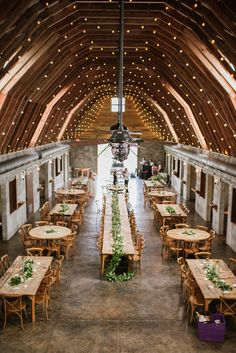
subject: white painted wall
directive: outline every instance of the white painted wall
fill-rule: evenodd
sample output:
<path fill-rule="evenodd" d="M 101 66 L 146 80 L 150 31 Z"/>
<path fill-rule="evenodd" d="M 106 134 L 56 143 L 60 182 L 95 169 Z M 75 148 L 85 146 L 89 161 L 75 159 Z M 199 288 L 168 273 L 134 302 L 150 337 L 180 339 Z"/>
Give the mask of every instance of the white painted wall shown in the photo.
<path fill-rule="evenodd" d="M 33 172 L 33 199 L 34 213 L 40 208 L 40 192 L 38 191 L 39 185 L 39 164 L 45 164 L 44 176 L 45 182 L 45 199 L 52 200 L 53 192 L 58 188 L 64 186 L 64 180 L 68 178 L 69 167 L 68 156 L 64 156 L 60 153 L 66 161 L 66 163 L 62 163 L 63 171 L 57 176 L 55 176 L 55 172 L 53 166 L 55 161 L 50 162 L 47 160 L 37 160 L 29 164 L 15 169 L 5 174 L 2 174 L 0 179 L 1 185 L 1 202 L 2 224 L 2 228 L 3 240 L 9 240 L 13 234 L 15 234 L 21 225 L 27 222 L 26 203 L 26 181 L 22 174 L 29 172 Z M 16 210 L 10 214 L 9 195 L 9 181 L 13 180 L 16 176 L 17 183 L 17 202 L 23 202 L 23 204 L 18 206 Z M 52 157 L 57 158 L 57 155 Z M 53 183 L 48 181 L 53 180 Z"/>

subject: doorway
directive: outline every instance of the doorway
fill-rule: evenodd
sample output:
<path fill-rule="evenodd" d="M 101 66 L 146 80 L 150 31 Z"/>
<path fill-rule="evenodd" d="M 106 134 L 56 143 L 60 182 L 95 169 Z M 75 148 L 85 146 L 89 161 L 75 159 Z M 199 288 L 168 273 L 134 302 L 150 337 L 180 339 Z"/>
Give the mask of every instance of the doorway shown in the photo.
<path fill-rule="evenodd" d="M 196 186 L 196 168 L 194 166 L 190 165 L 190 198 L 188 198 L 192 201 L 196 200 L 195 199 L 195 191 L 192 190 L 195 190 Z"/>
<path fill-rule="evenodd" d="M 127 168 L 129 172 L 131 177 L 136 175 L 138 158 L 137 157 L 137 147 L 131 147 L 130 152 L 127 159 L 123 162 L 119 162 L 115 160 L 111 153 L 111 149 L 108 144 L 100 144 L 97 149 L 98 153 L 97 164 L 98 178 L 98 188 L 105 184 L 112 183 L 112 171 L 117 170 L 120 177 L 118 181 L 122 181 L 123 183 L 123 178 L 121 178 L 123 169 Z"/>
<path fill-rule="evenodd" d="M 31 172 L 26 174 L 26 205 L 27 219 L 28 219 L 32 217 L 34 213 L 33 196 L 33 172 Z"/>
<path fill-rule="evenodd" d="M 221 206 L 219 210 L 219 223 L 220 227 L 219 228 L 220 234 L 224 234 L 222 235 L 226 238 L 227 233 L 228 215 L 228 211 L 229 193 L 229 184 L 225 183 L 226 182 L 221 182 L 221 193 L 220 197 L 221 201 Z"/>

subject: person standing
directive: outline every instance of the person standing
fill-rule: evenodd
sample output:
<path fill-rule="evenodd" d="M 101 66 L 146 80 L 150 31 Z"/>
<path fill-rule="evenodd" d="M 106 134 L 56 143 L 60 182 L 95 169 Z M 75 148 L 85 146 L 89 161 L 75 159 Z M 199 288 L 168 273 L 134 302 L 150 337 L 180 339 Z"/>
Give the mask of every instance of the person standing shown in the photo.
<path fill-rule="evenodd" d="M 92 171 L 89 172 L 88 183 L 88 187 L 89 195 L 90 197 L 94 197 L 95 195 L 95 178 Z"/>
<path fill-rule="evenodd" d="M 117 173 L 115 170 L 113 173 L 113 185 L 115 186 L 116 185 L 118 181 Z"/>
<path fill-rule="evenodd" d="M 156 163 L 155 162 L 151 169 L 152 173 L 152 176 L 157 176 L 158 168 Z"/>
<path fill-rule="evenodd" d="M 126 189 L 128 189 L 129 177 L 129 172 L 127 168 L 126 167 L 123 173 L 124 180 Z"/>

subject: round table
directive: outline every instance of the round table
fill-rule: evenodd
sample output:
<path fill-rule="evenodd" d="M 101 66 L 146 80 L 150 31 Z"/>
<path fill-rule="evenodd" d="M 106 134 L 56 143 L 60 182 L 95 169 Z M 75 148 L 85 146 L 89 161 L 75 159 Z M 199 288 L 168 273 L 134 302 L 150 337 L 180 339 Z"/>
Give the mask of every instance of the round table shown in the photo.
<path fill-rule="evenodd" d="M 167 237 L 173 240 L 188 242 L 196 242 L 206 240 L 210 237 L 210 233 L 207 232 L 199 229 L 191 228 L 181 228 L 177 229 L 172 229 L 168 231 L 167 232 Z M 185 232 L 189 232 L 189 233 L 193 232 L 195 234 L 188 234 Z"/>
<path fill-rule="evenodd" d="M 176 229 L 172 229 L 168 231 L 167 232 L 167 236 L 169 239 L 177 241 L 177 249 L 178 249 L 176 254 L 178 259 L 179 256 L 180 242 L 184 242 L 184 250 L 186 248 L 185 243 L 197 243 L 201 241 L 206 240 L 210 237 L 210 233 L 207 232 L 199 229 L 193 228 L 178 228 Z"/>
<path fill-rule="evenodd" d="M 47 225 L 45 226 L 41 226 L 33 228 L 29 231 L 29 235 L 33 238 L 41 240 L 57 240 L 67 236 L 71 234 L 71 232 L 72 232 L 70 228 L 60 226 L 52 225 Z"/>
<path fill-rule="evenodd" d="M 62 195 L 66 195 L 75 196 L 84 195 L 85 193 L 86 192 L 82 189 L 76 189 L 70 188 L 72 189 L 59 189 L 55 192 Z"/>

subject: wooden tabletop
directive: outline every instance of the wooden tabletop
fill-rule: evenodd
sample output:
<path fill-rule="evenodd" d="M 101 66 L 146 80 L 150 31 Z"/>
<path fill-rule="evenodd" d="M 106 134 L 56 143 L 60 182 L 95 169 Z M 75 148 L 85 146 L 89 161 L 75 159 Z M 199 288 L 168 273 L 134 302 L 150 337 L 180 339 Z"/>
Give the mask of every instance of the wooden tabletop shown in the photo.
<path fill-rule="evenodd" d="M 148 192 L 148 194 L 146 195 L 153 197 L 163 198 L 168 197 L 172 197 L 176 195 L 176 193 L 164 190 L 163 191 L 159 190 L 161 191 L 152 191 Z"/>
<path fill-rule="evenodd" d="M 49 213 L 51 215 L 57 215 L 68 216 L 72 216 L 74 213 L 77 207 L 77 204 L 56 204 Z M 62 205 L 64 205 L 68 206 L 68 209 L 64 211 L 62 211 Z"/>
<path fill-rule="evenodd" d="M 127 206 L 125 201 L 125 197 L 122 193 L 118 195 L 119 201 L 119 205 L 121 220 L 121 234 L 123 235 L 124 239 L 123 243 L 124 247 L 124 253 L 127 255 L 132 255 L 135 253 L 134 248 L 131 232 L 128 216 Z M 111 202 L 112 198 L 111 195 L 107 195 L 106 200 L 106 205 L 104 223 L 104 236 L 103 241 L 102 254 L 106 254 L 109 255 L 114 253 L 112 247 L 113 243 L 112 232 L 112 215 Z"/>
<path fill-rule="evenodd" d="M 86 177 L 80 177 L 76 178 L 73 178 L 71 181 L 72 185 L 80 184 L 83 185 L 87 185 L 88 183 L 88 178 Z"/>
<path fill-rule="evenodd" d="M 0 296 L 4 296 L 19 295 L 19 296 L 26 295 L 32 296 L 36 294 L 42 280 L 51 264 L 53 257 L 47 256 L 44 257 L 18 256 L 13 263 L 8 269 L 4 275 L 0 279 Z M 33 267 L 33 276 L 22 283 L 14 287 L 10 286 L 9 282 L 12 277 L 18 274 L 20 275 L 23 261 L 28 259 L 34 260 Z"/>
<path fill-rule="evenodd" d="M 222 259 L 212 259 L 208 260 L 198 259 L 186 259 L 187 263 L 201 291 L 205 299 L 210 302 L 215 299 L 219 299 L 221 295 L 228 298 L 236 298 L 236 288 L 231 291 L 224 291 L 219 288 L 215 287 L 213 283 L 206 278 L 205 268 L 208 263 L 214 265 L 218 264 L 217 266 L 219 270 L 219 278 L 225 280 L 226 284 L 234 285 L 236 286 L 236 278 L 235 276 Z"/>
<path fill-rule="evenodd" d="M 193 228 L 182 228 L 178 229 L 172 229 L 168 231 L 167 230 L 167 234 L 168 238 L 175 240 L 181 240 L 187 242 L 195 242 L 208 239 L 210 237 L 210 233 L 209 233 L 205 231 Z M 191 234 L 186 234 L 188 233 L 193 233 Z"/>
<path fill-rule="evenodd" d="M 187 217 L 187 215 L 178 204 L 172 204 L 168 205 L 162 204 L 156 204 L 156 207 L 157 209 L 160 213 L 162 217 L 174 217 L 176 216 Z M 169 213 L 167 210 L 170 205 L 175 211 L 175 213 Z"/>
<path fill-rule="evenodd" d="M 75 196 L 84 195 L 85 193 L 85 191 L 83 189 L 69 188 L 65 189 L 57 189 L 56 193 L 63 195 L 70 195 Z"/>
<path fill-rule="evenodd" d="M 32 238 L 41 239 L 53 240 L 60 239 L 67 236 L 71 234 L 71 229 L 66 227 L 59 226 L 53 225 L 45 225 L 47 226 L 43 226 L 32 228 L 29 232 L 29 234 Z"/>
<path fill-rule="evenodd" d="M 123 185 L 109 185 L 105 187 L 110 191 L 122 191 L 126 190 L 126 187 Z"/>
<path fill-rule="evenodd" d="M 163 186 L 159 181 L 145 180 L 144 183 L 147 188 L 163 187 Z"/>

